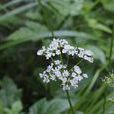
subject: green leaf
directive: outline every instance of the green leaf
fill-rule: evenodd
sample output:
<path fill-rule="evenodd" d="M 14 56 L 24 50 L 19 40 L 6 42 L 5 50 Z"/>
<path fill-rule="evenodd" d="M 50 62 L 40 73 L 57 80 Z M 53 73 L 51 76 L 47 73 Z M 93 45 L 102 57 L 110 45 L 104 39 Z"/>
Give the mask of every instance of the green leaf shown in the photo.
<path fill-rule="evenodd" d="M 13 33 L 13 34 L 10 35 L 7 40 L 9 41 L 12 40 L 19 41 L 17 40 L 21 41 L 20 40 L 24 42 L 24 41 L 29 40 L 27 41 L 31 40 L 34 40 L 34 37 L 38 37 L 38 34 L 35 32 L 29 29 L 29 28 L 24 27 L 22 28 L 21 28 Z"/>
<path fill-rule="evenodd" d="M 2 89 L 0 91 L 0 101 L 3 101 L 1 102 L 5 105 L 3 106 L 9 107 L 7 106 L 12 106 L 12 105 L 15 101 L 20 100 L 21 96 L 21 91 L 19 90 L 11 79 L 7 77 L 5 77 L 2 81 L 1 85 Z"/>
<path fill-rule="evenodd" d="M 29 114 L 39 114 L 40 113 L 41 114 L 45 114 L 47 110 L 47 106 L 48 106 L 46 99 L 41 99 L 41 100 L 35 103 L 31 106 L 29 110 Z"/>
<path fill-rule="evenodd" d="M 19 101 L 17 101 L 13 103 L 11 108 L 13 113 L 14 114 L 19 114 L 21 111 L 23 107 L 21 102 Z"/>
<path fill-rule="evenodd" d="M 6 114 L 20 114 L 20 113 L 22 109 L 22 103 L 20 101 L 16 101 L 12 104 L 11 108 L 6 108 L 4 109 L 5 113 Z"/>
<path fill-rule="evenodd" d="M 105 8 L 110 11 L 113 12 L 114 12 L 114 0 L 109 0 L 111 1 L 107 0 L 101 0 L 102 3 L 104 7 Z"/>
<path fill-rule="evenodd" d="M 2 102 L 0 100 L 0 114 L 4 114 L 4 106 Z"/>
<path fill-rule="evenodd" d="M 18 15 L 16 14 L 23 13 L 25 11 L 29 10 L 34 7 L 37 6 L 37 3 L 31 3 L 26 5 L 25 5 L 11 11 L 5 14 L 0 16 L 0 22 L 2 22 L 12 17 L 13 16 Z"/>
<path fill-rule="evenodd" d="M 42 15 L 38 12 L 38 10 L 33 11 L 35 10 L 32 11 L 31 9 L 30 11 L 26 13 L 26 17 L 32 20 L 38 20 L 42 21 L 43 20 L 42 17 L 43 19 Z"/>
<path fill-rule="evenodd" d="M 64 99 L 56 98 L 50 101 L 46 101 L 46 99 L 43 99 L 39 101 L 32 106 L 31 106 L 29 110 L 29 114 L 59 114 L 59 113 L 64 111 L 69 108 L 69 105 L 67 99 Z"/>
<path fill-rule="evenodd" d="M 93 19 L 88 19 L 88 23 L 91 28 L 103 31 L 108 33 L 112 33 L 112 30 L 108 27 L 105 25 L 98 22 L 97 20 Z"/>
<path fill-rule="evenodd" d="M 53 0 L 49 0 L 50 4 L 52 4 L 53 7 L 61 14 L 65 16 L 68 15 L 73 15 L 71 16 L 79 15 L 80 14 L 83 7 L 84 0 L 73 0 L 72 2 L 69 0 L 64 0 L 61 2 L 62 1 Z"/>
<path fill-rule="evenodd" d="M 23 1 L 24 0 L 14 0 L 16 1 L 12 0 L 10 2 L 3 4 L 1 4 L 0 10 L 4 10 L 8 7 L 10 7 Z"/>
<path fill-rule="evenodd" d="M 88 50 L 89 48 L 94 54 L 94 58 L 100 60 L 102 64 L 105 64 L 106 62 L 106 56 L 103 51 L 103 50 L 98 47 L 94 46 L 88 46 Z"/>
<path fill-rule="evenodd" d="M 32 21 L 28 21 L 25 23 L 27 27 L 33 31 L 38 33 L 44 31 L 42 32 L 48 31 L 48 28 L 46 26 L 42 25 L 39 23 Z"/>
<path fill-rule="evenodd" d="M 47 114 L 59 114 L 59 113 L 64 111 L 69 108 L 68 100 L 67 99 L 63 99 L 55 98 L 57 99 L 52 99 L 54 100 L 50 101 L 49 106 L 47 112 Z"/>
<path fill-rule="evenodd" d="M 29 41 L 34 41 L 39 40 L 43 38 L 47 38 L 52 37 L 52 33 L 48 31 L 46 32 L 47 31 L 43 32 L 44 31 L 40 32 L 36 32 L 32 30 L 28 29 L 30 28 L 22 27 L 24 28 L 21 28 L 13 33 L 7 38 L 7 42 L 3 44 L 0 45 L 0 50 L 8 48 L 15 45 Z M 67 37 L 65 38 L 72 37 L 76 37 L 84 39 L 97 40 L 96 38 L 86 33 L 82 32 L 75 31 L 63 30 L 64 31 L 60 30 L 62 31 L 54 31 L 54 36 L 57 37 Z"/>
<path fill-rule="evenodd" d="M 85 114 L 82 112 L 78 111 L 74 114 Z"/>

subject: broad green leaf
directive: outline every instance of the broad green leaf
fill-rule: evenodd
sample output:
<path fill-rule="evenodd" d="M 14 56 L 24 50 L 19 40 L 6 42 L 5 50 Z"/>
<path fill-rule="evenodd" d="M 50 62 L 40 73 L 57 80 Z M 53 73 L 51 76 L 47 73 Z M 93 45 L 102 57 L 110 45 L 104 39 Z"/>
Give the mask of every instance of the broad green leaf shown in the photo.
<path fill-rule="evenodd" d="M 107 0 L 101 0 L 101 2 L 102 2 L 104 7 L 108 10 L 114 12 L 114 0 L 109 0 L 111 1 Z"/>
<path fill-rule="evenodd" d="M 0 45 L 0 50 L 13 46 L 19 44 L 29 41 L 34 41 L 39 40 L 43 38 L 47 38 L 52 37 L 52 33 L 48 31 L 46 32 L 41 31 L 43 32 L 35 32 L 29 29 L 29 28 L 24 27 L 22 28 L 21 28 L 13 33 L 7 38 L 7 42 L 3 44 Z M 76 37 L 84 39 L 97 40 L 96 38 L 86 33 L 82 32 L 72 31 L 64 30 L 62 31 L 54 31 L 54 36 L 57 37 L 61 37 L 59 38 L 63 37 L 67 37 L 65 38 L 72 37 Z"/>
<path fill-rule="evenodd" d="M 31 11 L 33 10 L 30 11 L 26 13 L 26 17 L 32 20 L 43 20 L 43 16 L 37 11 L 39 10 Z"/>
<path fill-rule="evenodd" d="M 39 38 L 52 37 L 52 33 L 50 32 L 45 32 L 43 31 L 38 33 L 38 32 L 31 31 L 29 28 L 22 27 L 24 28 L 21 28 L 9 36 L 7 40 L 14 40 L 23 39 L 23 41 L 25 37 L 26 38 L 29 40 L 34 40 L 38 38 L 39 40 Z M 76 37 L 88 39 L 96 40 L 94 37 L 86 33 L 82 32 L 75 31 L 63 30 L 64 31 L 60 30 L 62 31 L 54 31 L 54 36 L 57 37 Z M 37 38 L 34 37 L 38 36 L 37 37 Z"/>
<path fill-rule="evenodd" d="M 0 100 L 0 114 L 4 114 L 4 106 L 2 102 Z"/>
<path fill-rule="evenodd" d="M 12 106 L 12 105 L 15 101 L 20 100 L 21 96 L 21 91 L 19 90 L 11 79 L 7 77 L 5 77 L 2 81 L 1 85 L 2 89 L 0 91 L 0 101 L 2 101 L 5 107 L 6 106 Z"/>
<path fill-rule="evenodd" d="M 88 23 L 91 28 L 103 31 L 108 33 L 112 33 L 112 30 L 108 27 L 105 25 L 98 22 L 97 20 L 93 19 L 88 19 Z"/>
<path fill-rule="evenodd" d="M 7 40 L 13 40 L 17 41 L 20 40 L 18 41 L 23 40 L 21 41 L 29 40 L 27 41 L 31 40 L 34 40 L 34 36 L 35 38 L 37 36 L 38 38 L 38 34 L 35 32 L 27 28 L 23 27 L 24 28 L 21 28 L 13 33 L 13 34 L 10 35 Z"/>
<path fill-rule="evenodd" d="M 23 1 L 24 0 L 10 0 L 12 1 L 7 2 L 9 3 L 1 4 L 0 10 L 4 10 L 8 7 L 12 6 L 19 3 Z"/>
<path fill-rule="evenodd" d="M 13 103 L 11 108 L 13 113 L 14 114 L 19 114 L 22 110 L 23 106 L 22 108 L 22 103 L 19 101 L 17 101 Z"/>
<path fill-rule="evenodd" d="M 34 7 L 37 6 L 37 3 L 29 3 L 29 4 L 22 6 L 9 12 L 5 14 L 0 16 L 0 22 L 2 22 L 8 19 L 8 18 L 12 18 L 11 17 L 24 12 L 25 11 L 29 10 Z"/>
<path fill-rule="evenodd" d="M 28 21 L 25 23 L 28 28 L 33 31 L 38 33 L 44 31 L 42 32 L 48 31 L 47 27 L 36 22 L 30 21 Z"/>
<path fill-rule="evenodd" d="M 48 103 L 47 103 L 46 99 L 41 99 L 41 100 L 35 103 L 31 106 L 29 110 L 29 114 L 46 114 L 47 110 Z"/>
<path fill-rule="evenodd" d="M 63 99 L 55 98 L 57 99 L 52 99 L 54 100 L 50 101 L 49 106 L 47 112 L 47 114 L 59 114 L 59 113 L 64 111 L 68 109 L 69 109 L 69 104 L 67 99 Z"/>
<path fill-rule="evenodd" d="M 59 113 L 64 111 L 68 109 L 69 107 L 69 105 L 67 99 L 64 99 L 56 98 L 50 101 L 45 100 L 47 99 L 43 99 L 39 101 L 32 106 L 30 107 L 29 114 L 59 114 Z"/>
<path fill-rule="evenodd" d="M 77 110 L 75 114 L 85 114 L 82 112 L 78 111 Z"/>
<path fill-rule="evenodd" d="M 16 101 L 12 104 L 11 108 L 7 108 L 7 106 L 4 110 L 5 114 L 20 114 L 20 113 L 22 109 L 22 103 L 20 101 Z"/>
<path fill-rule="evenodd" d="M 62 2 L 58 0 L 59 1 L 55 0 L 49 0 L 50 4 L 52 4 L 53 7 L 61 14 L 65 16 L 68 15 L 73 15 L 71 16 L 78 15 L 80 14 L 83 7 L 84 0 L 73 0 L 72 2 L 69 0 L 63 0 Z"/>

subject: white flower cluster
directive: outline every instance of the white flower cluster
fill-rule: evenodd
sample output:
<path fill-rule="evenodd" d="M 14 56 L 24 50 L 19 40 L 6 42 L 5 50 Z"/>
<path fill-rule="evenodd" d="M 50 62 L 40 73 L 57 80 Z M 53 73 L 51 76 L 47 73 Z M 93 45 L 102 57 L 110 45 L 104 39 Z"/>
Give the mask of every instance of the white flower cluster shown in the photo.
<path fill-rule="evenodd" d="M 63 90 L 70 90 L 71 87 L 75 87 L 74 88 L 78 87 L 78 83 L 84 78 L 85 78 L 89 77 L 86 75 L 88 74 L 82 73 L 82 71 L 79 66 L 75 65 L 72 69 L 68 71 L 67 69 L 67 65 L 63 65 L 61 61 L 57 60 L 55 61 L 48 66 L 46 70 L 42 73 L 40 73 L 40 77 L 42 78 L 44 83 L 49 83 L 52 79 L 52 81 L 56 81 L 60 80 L 61 82 L 61 84 L 63 88 Z"/>
<path fill-rule="evenodd" d="M 52 58 L 52 62 L 43 73 L 40 73 L 40 77 L 42 78 L 44 83 L 49 83 L 51 81 L 58 81 L 58 80 L 60 81 L 63 88 L 63 90 L 70 90 L 71 87 L 75 87 L 74 88 L 78 87 L 78 83 L 84 78 L 85 78 L 89 77 L 86 75 L 88 74 L 82 73 L 82 71 L 79 66 L 75 65 L 76 66 L 73 66 L 69 71 L 67 67 L 69 65 L 63 64 L 63 62 L 59 60 L 54 60 L 54 56 L 58 55 L 62 56 L 62 54 L 65 54 L 71 56 L 76 56 L 85 60 L 90 61 L 88 62 L 93 62 L 93 55 L 91 51 L 83 49 L 83 48 L 76 47 L 69 45 L 67 41 L 63 39 L 53 39 L 53 40 L 49 46 L 48 48 L 47 46 L 47 48 L 43 46 L 41 50 L 38 50 L 37 55 L 43 55 L 48 59 Z"/>
<path fill-rule="evenodd" d="M 76 47 L 69 45 L 67 41 L 64 39 L 53 39 L 53 41 L 51 43 L 48 48 L 47 48 L 43 46 L 41 50 L 38 50 L 37 55 L 43 55 L 47 58 L 45 59 L 50 59 L 50 58 L 55 56 L 58 55 L 63 54 L 67 54 L 73 56 L 77 56 L 84 59 L 85 60 L 90 61 L 88 62 L 93 62 L 93 54 L 90 50 L 86 50 L 82 48 L 78 47 Z"/>

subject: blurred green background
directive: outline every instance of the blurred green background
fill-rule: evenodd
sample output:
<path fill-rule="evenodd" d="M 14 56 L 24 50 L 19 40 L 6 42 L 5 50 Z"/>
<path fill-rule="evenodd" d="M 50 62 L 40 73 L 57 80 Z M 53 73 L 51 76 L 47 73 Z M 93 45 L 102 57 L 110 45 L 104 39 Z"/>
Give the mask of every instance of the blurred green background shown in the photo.
<path fill-rule="evenodd" d="M 50 85 L 45 85 L 39 77 L 39 73 L 46 67 L 47 63 L 45 59 L 36 55 L 38 49 L 40 49 L 43 45 L 47 46 L 53 37 L 52 32 L 54 33 L 54 37 L 63 38 L 67 39 L 71 44 L 75 46 L 79 46 L 90 50 L 94 52 L 94 56 L 95 60 L 93 64 L 86 62 L 82 63 L 82 68 L 88 73 L 89 77 L 88 79 L 84 80 L 76 90 L 71 91 L 71 96 L 73 104 L 74 109 L 76 112 L 76 114 L 114 114 L 114 105 L 108 101 L 108 98 L 114 96 L 114 92 L 113 88 L 107 88 L 101 80 L 110 73 L 114 68 L 114 51 L 112 48 L 113 44 L 114 32 L 113 28 L 114 24 L 114 0 L 0 0 L 0 114 L 70 114 L 68 102 L 66 98 L 66 95 L 58 85 L 58 84 L 53 83 Z M 110 62 L 110 64 L 107 63 Z"/>

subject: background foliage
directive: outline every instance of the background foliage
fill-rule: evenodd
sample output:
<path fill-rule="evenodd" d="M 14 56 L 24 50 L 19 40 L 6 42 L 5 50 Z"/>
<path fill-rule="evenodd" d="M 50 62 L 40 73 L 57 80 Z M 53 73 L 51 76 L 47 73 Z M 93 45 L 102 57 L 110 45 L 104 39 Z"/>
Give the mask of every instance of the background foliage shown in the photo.
<path fill-rule="evenodd" d="M 50 0 L 1 0 L 0 3 L 0 89 L 0 114 L 66 114 L 69 110 L 69 106 L 65 94 L 58 86 L 58 84 L 44 85 L 37 74 L 47 65 L 45 58 L 36 56 L 37 50 L 41 48 L 42 45 L 48 45 L 51 40 L 52 40 L 53 36 L 52 32 L 54 33 L 54 37 L 66 38 L 71 44 L 75 46 L 80 46 L 92 50 L 94 54 L 95 59 L 94 64 L 90 64 L 86 63 L 82 64 L 83 69 L 88 72 L 89 78 L 81 83 L 79 88 L 71 92 L 71 95 L 74 108 L 76 110 L 76 114 L 104 114 L 103 110 L 106 109 L 106 114 L 114 114 L 114 105 L 106 100 L 110 97 L 114 95 L 114 92 L 112 88 L 107 88 L 101 80 L 114 68 L 114 50 L 110 51 L 112 46 L 110 46 L 113 40 L 114 36 L 114 32 L 113 28 L 114 22 L 114 0 Z M 110 57 L 112 59 L 110 65 L 107 63 L 110 61 Z M 72 64 L 73 62 L 69 63 Z"/>

